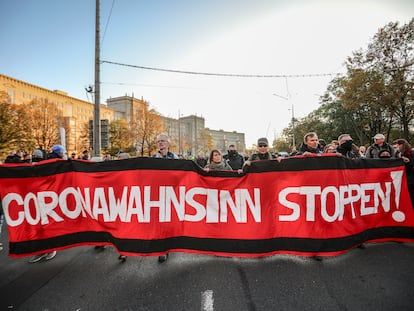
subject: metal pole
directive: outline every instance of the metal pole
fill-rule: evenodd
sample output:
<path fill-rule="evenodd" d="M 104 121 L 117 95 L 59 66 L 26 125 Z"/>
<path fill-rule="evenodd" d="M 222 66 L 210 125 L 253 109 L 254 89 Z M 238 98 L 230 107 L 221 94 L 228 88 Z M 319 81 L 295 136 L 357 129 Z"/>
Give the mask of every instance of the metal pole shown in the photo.
<path fill-rule="evenodd" d="M 180 110 L 178 110 L 178 137 L 179 135 L 178 140 L 178 152 L 180 156 L 182 154 L 181 149 L 181 124 L 180 119 L 181 115 L 180 114 Z"/>
<path fill-rule="evenodd" d="M 293 146 L 296 146 L 295 139 L 295 127 L 294 106 L 292 102 L 292 138 Z"/>
<path fill-rule="evenodd" d="M 101 156 L 100 118 L 100 0 L 96 0 L 96 21 L 95 44 L 95 102 L 94 106 L 93 141 L 93 152 L 94 156 Z"/>
<path fill-rule="evenodd" d="M 195 141 L 193 155 L 196 155 L 198 150 L 198 137 L 197 120 L 197 115 L 195 115 L 194 122 L 195 131 L 194 133 Z"/>
<path fill-rule="evenodd" d="M 292 119 L 291 117 L 292 129 L 292 142 L 293 146 L 296 146 L 295 135 L 295 122 L 294 111 L 294 107 L 293 103 L 291 103 Z M 288 97 L 283 96 L 273 93 L 272 95 L 283 99 L 289 102 L 291 99 L 290 93 L 289 95 L 288 93 Z"/>

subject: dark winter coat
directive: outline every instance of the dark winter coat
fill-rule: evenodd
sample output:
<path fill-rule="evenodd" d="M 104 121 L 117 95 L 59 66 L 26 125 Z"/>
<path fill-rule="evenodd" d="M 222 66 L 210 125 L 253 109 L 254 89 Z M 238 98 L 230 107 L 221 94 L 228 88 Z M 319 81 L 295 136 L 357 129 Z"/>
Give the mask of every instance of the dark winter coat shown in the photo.
<path fill-rule="evenodd" d="M 379 155 L 380 151 L 385 150 L 387 150 L 390 154 L 392 159 L 393 158 L 395 157 L 395 151 L 393 147 L 389 144 L 387 143 L 385 141 L 381 147 L 380 146 L 376 144 L 371 144 L 373 145 L 369 146 L 364 157 L 373 159 L 375 158 L 379 158 Z"/>
<path fill-rule="evenodd" d="M 223 157 L 228 163 L 232 168 L 234 170 L 236 170 L 241 169 L 244 163 L 244 157 L 238 153 L 236 152 L 234 153 L 230 152 L 223 156 Z"/>
<path fill-rule="evenodd" d="M 306 152 L 314 153 L 316 154 L 320 154 L 324 152 L 318 147 L 317 149 L 309 149 L 307 145 L 304 143 L 303 142 L 299 150 L 295 155 L 301 155 L 305 153 Z"/>

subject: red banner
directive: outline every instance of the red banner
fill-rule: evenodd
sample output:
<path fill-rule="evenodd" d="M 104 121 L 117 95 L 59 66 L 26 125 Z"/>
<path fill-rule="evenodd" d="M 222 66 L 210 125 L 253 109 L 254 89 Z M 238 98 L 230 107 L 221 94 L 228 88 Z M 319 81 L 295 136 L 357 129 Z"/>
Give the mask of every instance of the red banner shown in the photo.
<path fill-rule="evenodd" d="M 400 160 L 354 160 L 327 156 L 328 157 L 293 158 L 280 161 L 255 161 L 246 173 L 228 172 L 204 172 L 191 161 L 143 158 L 95 163 L 82 161 L 51 160 L 34 165 L 0 165 L 0 195 L 9 232 L 10 256 L 16 257 L 82 245 L 112 244 L 124 255 L 156 255 L 170 251 L 176 251 L 246 257 L 256 257 L 282 253 L 305 255 L 337 255 L 362 243 L 394 240 L 414 242 L 414 215 L 407 186 L 404 165 Z"/>

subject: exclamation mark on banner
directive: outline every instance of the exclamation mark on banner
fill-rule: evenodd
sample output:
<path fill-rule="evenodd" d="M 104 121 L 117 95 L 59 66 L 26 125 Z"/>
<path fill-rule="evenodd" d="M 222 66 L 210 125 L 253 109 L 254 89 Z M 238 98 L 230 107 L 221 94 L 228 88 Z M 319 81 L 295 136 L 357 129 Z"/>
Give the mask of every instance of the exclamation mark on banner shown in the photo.
<path fill-rule="evenodd" d="M 390 173 L 393 183 L 395 191 L 395 198 L 396 208 L 397 210 L 392 213 L 392 218 L 397 222 L 403 222 L 405 219 L 405 213 L 399 210 L 401 189 L 403 173 L 403 171 L 395 171 Z"/>

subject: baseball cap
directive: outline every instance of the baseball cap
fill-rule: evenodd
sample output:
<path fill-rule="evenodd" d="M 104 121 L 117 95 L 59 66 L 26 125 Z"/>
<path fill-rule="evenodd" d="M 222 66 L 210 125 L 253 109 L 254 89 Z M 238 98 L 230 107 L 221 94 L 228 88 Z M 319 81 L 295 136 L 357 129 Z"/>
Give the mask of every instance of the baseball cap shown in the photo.
<path fill-rule="evenodd" d="M 37 149 L 33 151 L 32 157 L 37 158 L 43 158 L 43 154 L 42 150 L 38 149 Z"/>
<path fill-rule="evenodd" d="M 379 133 L 377 133 L 373 138 L 374 140 L 379 139 L 385 139 L 385 136 L 383 134 Z"/>
<path fill-rule="evenodd" d="M 268 141 L 267 138 L 263 137 L 261 138 L 259 138 L 257 144 L 258 145 L 264 144 L 268 145 Z"/>
<path fill-rule="evenodd" d="M 54 145 L 52 148 L 52 152 L 53 152 L 59 155 L 63 155 L 66 151 L 64 147 L 63 146 L 58 144 L 59 145 Z"/>

